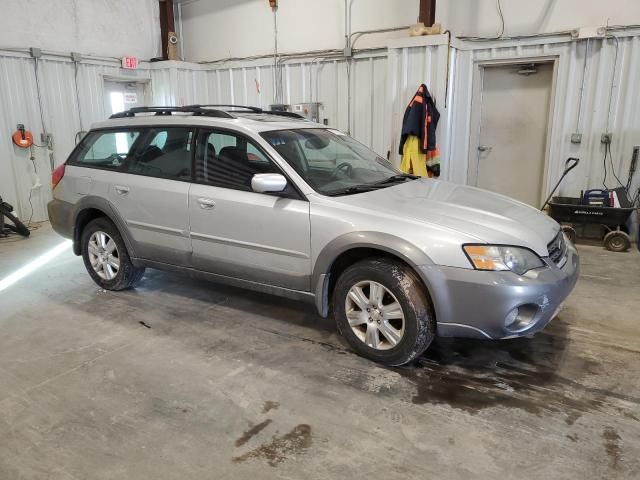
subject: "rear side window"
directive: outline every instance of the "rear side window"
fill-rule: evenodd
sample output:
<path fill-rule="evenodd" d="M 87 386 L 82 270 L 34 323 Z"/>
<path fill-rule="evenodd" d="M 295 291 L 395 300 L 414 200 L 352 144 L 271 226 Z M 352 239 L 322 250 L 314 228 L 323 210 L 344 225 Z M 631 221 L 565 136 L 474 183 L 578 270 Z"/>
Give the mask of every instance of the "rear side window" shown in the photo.
<path fill-rule="evenodd" d="M 191 181 L 191 144 L 193 133 L 192 128 L 154 128 L 146 131 L 143 138 L 137 145 L 133 154 L 129 156 L 127 164 L 127 172 L 140 175 L 187 181 Z"/>
<path fill-rule="evenodd" d="M 127 131 L 90 132 L 83 140 L 81 146 L 72 163 L 84 166 L 112 169 L 117 169 L 121 167 L 131 152 L 133 146 L 140 134 L 141 131 L 131 130 Z"/>

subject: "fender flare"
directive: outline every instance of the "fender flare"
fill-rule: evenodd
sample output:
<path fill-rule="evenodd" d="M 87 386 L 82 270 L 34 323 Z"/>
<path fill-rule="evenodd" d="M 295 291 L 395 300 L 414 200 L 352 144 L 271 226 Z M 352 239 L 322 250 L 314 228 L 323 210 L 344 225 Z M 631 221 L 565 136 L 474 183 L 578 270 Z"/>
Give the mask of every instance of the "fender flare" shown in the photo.
<path fill-rule="evenodd" d="M 76 255 L 81 255 L 80 239 L 81 233 L 77 227 L 79 217 L 83 211 L 90 209 L 100 210 L 109 220 L 113 222 L 123 239 L 130 257 L 136 259 L 136 243 L 131 237 L 127 228 L 124 220 L 110 202 L 103 198 L 95 196 L 84 196 L 76 205 L 73 217 L 73 250 Z"/>
<path fill-rule="evenodd" d="M 399 237 L 386 233 L 371 231 L 349 232 L 336 238 L 327 244 L 318 255 L 313 269 L 312 284 L 315 294 L 315 303 L 319 314 L 323 317 L 327 317 L 329 308 L 329 285 L 331 269 L 336 259 L 342 254 L 350 250 L 358 248 L 369 248 L 383 251 L 402 260 L 410 266 L 422 280 L 433 302 L 433 294 L 430 283 L 424 273 L 419 267 L 425 265 L 434 265 L 432 259 L 423 251 L 413 244 Z"/>

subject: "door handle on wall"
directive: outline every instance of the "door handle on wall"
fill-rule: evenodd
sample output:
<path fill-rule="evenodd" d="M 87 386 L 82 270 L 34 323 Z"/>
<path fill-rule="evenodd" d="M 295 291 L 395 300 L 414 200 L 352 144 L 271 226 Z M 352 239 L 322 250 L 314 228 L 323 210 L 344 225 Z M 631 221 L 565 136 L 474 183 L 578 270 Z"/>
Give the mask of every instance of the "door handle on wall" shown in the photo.
<path fill-rule="evenodd" d="M 483 152 L 489 152 L 493 149 L 492 148 L 491 146 L 483 145 L 479 145 L 478 147 L 478 151 Z"/>
<path fill-rule="evenodd" d="M 130 190 L 129 187 L 117 185 L 115 185 L 114 188 L 118 194 L 122 195 L 126 195 L 128 194 Z"/>
<path fill-rule="evenodd" d="M 206 209 L 209 210 L 215 208 L 215 203 L 212 199 L 204 198 L 199 198 L 198 201 L 199 204 L 202 209 Z"/>

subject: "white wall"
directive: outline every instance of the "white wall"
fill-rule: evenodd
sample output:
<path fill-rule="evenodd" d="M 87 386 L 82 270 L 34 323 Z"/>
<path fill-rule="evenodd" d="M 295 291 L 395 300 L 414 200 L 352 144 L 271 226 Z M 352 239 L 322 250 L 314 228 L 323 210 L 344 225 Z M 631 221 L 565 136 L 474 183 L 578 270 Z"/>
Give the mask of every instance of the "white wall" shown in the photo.
<path fill-rule="evenodd" d="M 21 48 L 36 47 L 46 50 L 118 57 L 131 54 L 145 60 L 160 54 L 159 12 L 157 0 L 2 0 L 2 11 L 0 17 L 0 48 L 13 47 Z"/>
<path fill-rule="evenodd" d="M 182 18 L 185 59 L 189 61 L 201 61 L 232 57 L 241 57 L 273 53 L 274 43 L 274 29 L 273 14 L 266 0 L 186 0 L 182 6 Z M 280 0 L 278 12 L 279 48 L 280 53 L 287 53 L 326 49 L 343 49 L 345 44 L 344 15 L 344 0 Z M 352 21 L 351 32 L 409 25 L 417 22 L 420 0 L 350 0 Z M 355 45 L 359 48 L 385 45 L 385 39 L 394 36 L 406 35 L 404 32 L 361 37 Z"/>
<path fill-rule="evenodd" d="M 580 26 L 599 26 L 606 25 L 608 20 L 610 25 L 633 24 L 640 24 L 640 1 L 633 0 L 501 0 L 505 24 L 505 35 L 516 35 L 554 32 L 570 30 Z M 500 24 L 496 0 L 445 0 L 437 2 L 436 19 L 456 35 L 493 36 L 500 32 Z"/>
<path fill-rule="evenodd" d="M 273 16 L 266 0 L 185 0 L 181 3 L 185 61 L 202 61 L 273 53 Z M 505 36 L 563 31 L 582 26 L 595 26 L 623 24 L 640 24 L 640 0 L 501 0 L 505 23 Z M 344 45 L 344 0 L 281 0 L 278 14 L 279 36 L 279 52 L 288 53 L 324 49 L 342 49 Z M 457 35 L 495 36 L 499 31 L 500 23 L 495 0 L 442 0 L 437 3 L 436 20 Z M 363 30 L 409 25 L 416 22 L 419 10 L 419 0 L 350 0 L 352 32 Z M 407 36 L 404 32 L 361 37 L 356 44 L 357 48 L 385 45 L 388 38 Z"/>

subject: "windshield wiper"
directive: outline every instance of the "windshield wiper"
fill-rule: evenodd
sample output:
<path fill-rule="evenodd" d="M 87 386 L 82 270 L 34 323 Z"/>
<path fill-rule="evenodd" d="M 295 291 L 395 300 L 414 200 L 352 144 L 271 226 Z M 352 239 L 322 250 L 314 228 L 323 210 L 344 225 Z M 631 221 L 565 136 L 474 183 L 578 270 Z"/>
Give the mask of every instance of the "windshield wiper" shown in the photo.
<path fill-rule="evenodd" d="M 326 195 L 331 196 L 347 195 L 366 192 L 382 188 L 381 184 L 363 184 L 359 185 L 356 185 L 335 190 L 326 193 Z"/>
<path fill-rule="evenodd" d="M 401 174 L 394 175 L 383 180 L 375 183 L 376 185 L 380 185 L 399 181 L 414 180 L 420 178 L 420 177 L 414 175 L 403 173 Z"/>

